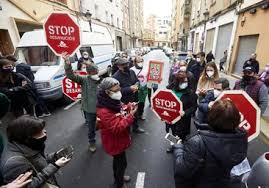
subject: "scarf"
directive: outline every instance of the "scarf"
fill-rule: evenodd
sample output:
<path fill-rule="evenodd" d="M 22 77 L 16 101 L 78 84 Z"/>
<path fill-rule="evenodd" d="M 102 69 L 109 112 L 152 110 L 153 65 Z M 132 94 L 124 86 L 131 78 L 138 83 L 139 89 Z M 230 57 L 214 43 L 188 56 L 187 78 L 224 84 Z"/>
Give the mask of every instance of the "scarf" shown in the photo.
<path fill-rule="evenodd" d="M 97 99 L 97 107 L 102 108 L 107 108 L 118 113 L 121 111 L 121 102 L 117 100 L 112 99 L 104 92 L 106 91 L 101 90 L 98 92 Z"/>

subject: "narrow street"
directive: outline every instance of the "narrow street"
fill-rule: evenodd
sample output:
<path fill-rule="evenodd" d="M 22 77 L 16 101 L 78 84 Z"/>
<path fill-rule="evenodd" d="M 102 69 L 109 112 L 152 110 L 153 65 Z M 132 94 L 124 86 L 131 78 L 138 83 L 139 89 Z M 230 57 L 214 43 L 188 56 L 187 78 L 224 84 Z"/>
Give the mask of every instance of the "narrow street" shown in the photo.
<path fill-rule="evenodd" d="M 84 119 L 80 110 L 80 105 L 76 106 L 66 111 L 63 110 L 64 106 L 59 107 L 53 111 L 53 115 L 45 119 L 47 123 L 48 138 L 47 143 L 47 152 L 59 150 L 62 146 L 72 144 L 75 149 L 75 153 L 71 163 L 65 167 L 59 175 L 59 181 L 63 188 L 83 188 L 88 187 L 99 188 L 107 188 L 113 182 L 112 167 L 112 158 L 104 153 L 100 141 L 99 133 L 97 133 L 97 151 L 94 155 L 88 151 L 87 134 L 87 127 L 83 125 Z M 145 110 L 146 114 L 146 121 L 140 121 L 140 125 L 146 130 L 146 134 L 132 134 L 132 139 L 133 143 L 131 147 L 127 152 L 128 165 L 127 170 L 127 174 L 131 176 L 132 180 L 128 187 L 133 188 L 135 187 L 138 172 L 145 172 L 145 188 L 174 188 L 173 171 L 173 159 L 172 155 L 166 153 L 167 142 L 164 138 L 165 134 L 164 124 L 160 121 L 146 104 Z M 268 150 L 268 146 L 260 138 L 253 141 L 249 144 L 248 157 L 251 163 L 252 163 L 262 154 Z M 162 83 L 161 88 L 166 86 L 169 73 L 169 60 L 161 50 L 153 51 L 144 56 L 145 67 L 149 59 L 156 59 L 163 60 L 165 64 L 164 74 L 165 78 Z"/>

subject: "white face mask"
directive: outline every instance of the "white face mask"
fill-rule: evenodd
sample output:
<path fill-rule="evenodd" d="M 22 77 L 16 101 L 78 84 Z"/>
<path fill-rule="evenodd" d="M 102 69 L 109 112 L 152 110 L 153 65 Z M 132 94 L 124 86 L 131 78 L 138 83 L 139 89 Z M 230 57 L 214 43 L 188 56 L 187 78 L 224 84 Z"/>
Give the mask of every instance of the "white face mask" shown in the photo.
<path fill-rule="evenodd" d="M 181 66 L 180 69 L 180 71 L 186 72 L 187 68 L 186 66 Z"/>
<path fill-rule="evenodd" d="M 201 61 L 200 58 L 196 58 L 196 61 L 199 62 Z"/>
<path fill-rule="evenodd" d="M 82 68 L 82 71 L 87 72 L 86 68 Z"/>
<path fill-rule="evenodd" d="M 97 81 L 101 79 L 100 78 L 98 74 L 94 75 L 89 76 L 92 77 L 90 78 Z"/>
<path fill-rule="evenodd" d="M 221 93 L 221 91 L 214 89 L 213 93 L 214 91 L 214 98 L 217 98 Z"/>
<path fill-rule="evenodd" d="M 214 75 L 214 71 L 206 71 L 207 76 L 210 78 Z"/>
<path fill-rule="evenodd" d="M 119 92 L 112 92 L 112 94 L 110 96 L 111 99 L 117 100 L 121 100 L 122 96 L 122 95 L 121 91 L 117 91 Z"/>
<path fill-rule="evenodd" d="M 188 87 L 188 83 L 186 82 L 179 84 L 179 88 L 182 89 L 186 89 Z"/>
<path fill-rule="evenodd" d="M 143 67 L 143 63 L 137 63 L 138 67 Z"/>

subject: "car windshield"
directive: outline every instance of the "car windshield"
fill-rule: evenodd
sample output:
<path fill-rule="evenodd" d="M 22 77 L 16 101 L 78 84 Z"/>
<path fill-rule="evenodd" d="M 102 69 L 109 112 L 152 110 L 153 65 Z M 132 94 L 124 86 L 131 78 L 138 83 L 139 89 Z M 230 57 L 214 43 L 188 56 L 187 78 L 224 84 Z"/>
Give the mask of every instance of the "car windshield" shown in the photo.
<path fill-rule="evenodd" d="M 185 60 L 187 56 L 187 54 L 179 54 L 178 57 L 179 60 Z"/>
<path fill-rule="evenodd" d="M 21 47 L 17 48 L 15 54 L 18 59 L 19 60 L 25 62 L 30 65 L 33 66 L 50 66 L 59 65 L 60 61 L 60 58 L 54 54 L 54 53 L 49 47 L 45 46 L 39 46 L 37 47 Z"/>

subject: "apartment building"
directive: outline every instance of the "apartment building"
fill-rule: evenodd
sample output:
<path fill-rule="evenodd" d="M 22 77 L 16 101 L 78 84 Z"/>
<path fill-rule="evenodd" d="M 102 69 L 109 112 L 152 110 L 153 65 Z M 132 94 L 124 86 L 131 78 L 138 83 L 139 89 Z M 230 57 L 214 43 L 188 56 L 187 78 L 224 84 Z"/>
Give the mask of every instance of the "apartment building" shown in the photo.
<path fill-rule="evenodd" d="M 45 1 L 29 0 L 25 1 L 17 0 L 1 0 L 0 3 L 0 51 L 3 55 L 12 54 L 14 51 L 21 37 L 25 32 L 30 31 L 36 29 L 42 29 L 44 21 L 51 12 L 56 11 L 62 11 L 69 12 L 75 19 L 79 12 L 79 2 L 70 0 L 49 0 Z"/>

